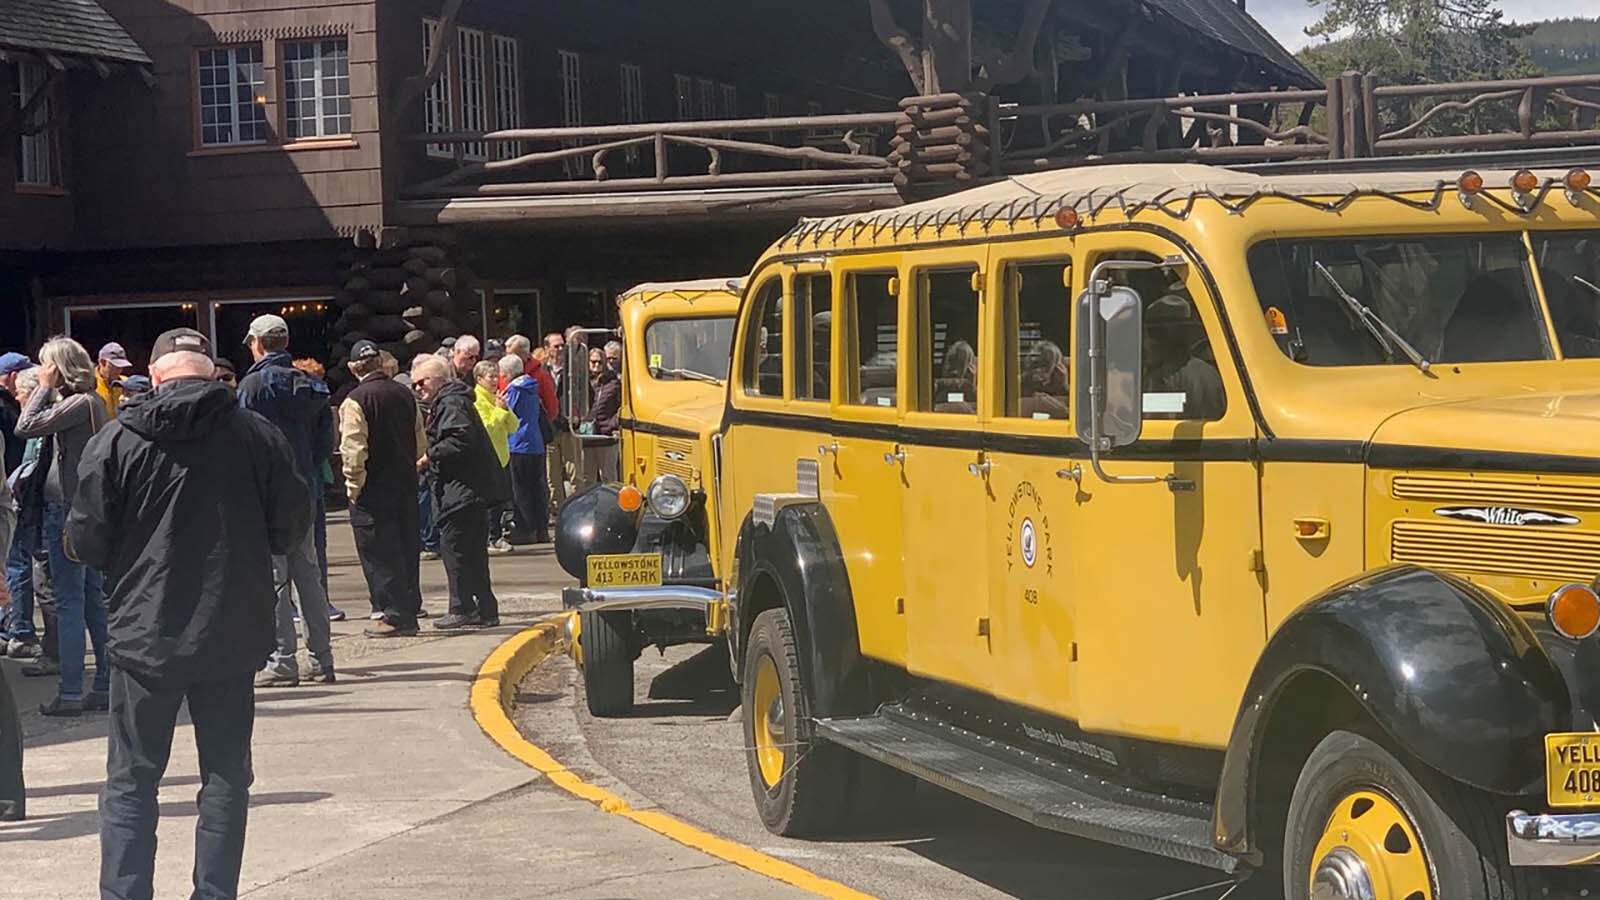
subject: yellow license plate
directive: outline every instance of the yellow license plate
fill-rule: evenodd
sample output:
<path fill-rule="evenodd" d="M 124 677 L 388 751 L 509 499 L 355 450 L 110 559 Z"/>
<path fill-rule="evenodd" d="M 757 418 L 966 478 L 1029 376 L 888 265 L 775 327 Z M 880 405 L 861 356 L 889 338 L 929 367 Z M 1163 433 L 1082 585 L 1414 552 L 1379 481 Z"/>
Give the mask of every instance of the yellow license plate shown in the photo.
<path fill-rule="evenodd" d="M 662 582 L 662 558 L 660 553 L 592 555 L 587 558 L 587 586 L 593 588 L 642 587 L 660 586 Z"/>
<path fill-rule="evenodd" d="M 1557 807 L 1583 807 L 1600 805 L 1600 732 L 1547 734 L 1545 738 L 1547 765 L 1547 798 L 1550 805 Z"/>

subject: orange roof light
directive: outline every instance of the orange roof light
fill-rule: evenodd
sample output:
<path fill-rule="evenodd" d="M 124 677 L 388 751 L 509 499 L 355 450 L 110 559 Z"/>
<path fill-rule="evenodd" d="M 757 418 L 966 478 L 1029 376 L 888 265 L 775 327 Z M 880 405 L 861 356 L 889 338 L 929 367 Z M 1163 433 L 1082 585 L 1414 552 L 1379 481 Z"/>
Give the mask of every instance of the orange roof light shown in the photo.
<path fill-rule="evenodd" d="M 1547 602 L 1547 617 L 1557 632 L 1570 639 L 1579 640 L 1588 638 L 1600 629 L 1600 598 L 1591 587 L 1578 584 L 1566 584 L 1552 592 Z"/>
<path fill-rule="evenodd" d="M 643 507 L 644 495 L 638 488 L 632 485 L 626 485 L 619 490 L 617 500 L 619 508 L 627 512 L 636 512 Z"/>
<path fill-rule="evenodd" d="M 1577 192 L 1587 190 L 1591 183 L 1591 176 L 1587 171 L 1581 168 L 1575 168 L 1568 171 L 1564 178 L 1564 185 L 1567 190 Z"/>
<path fill-rule="evenodd" d="M 1530 170 L 1524 169 L 1515 173 L 1511 180 L 1511 186 L 1514 191 L 1523 194 L 1529 194 L 1538 188 L 1539 182 L 1538 176 Z"/>
<path fill-rule="evenodd" d="M 1483 177 L 1476 171 L 1469 170 L 1462 173 L 1458 179 L 1458 190 L 1465 195 L 1474 195 L 1480 193 L 1484 187 Z"/>
<path fill-rule="evenodd" d="M 1063 207 L 1055 213 L 1055 221 L 1058 227 L 1069 230 L 1077 228 L 1080 223 L 1080 217 L 1076 210 L 1070 207 Z"/>

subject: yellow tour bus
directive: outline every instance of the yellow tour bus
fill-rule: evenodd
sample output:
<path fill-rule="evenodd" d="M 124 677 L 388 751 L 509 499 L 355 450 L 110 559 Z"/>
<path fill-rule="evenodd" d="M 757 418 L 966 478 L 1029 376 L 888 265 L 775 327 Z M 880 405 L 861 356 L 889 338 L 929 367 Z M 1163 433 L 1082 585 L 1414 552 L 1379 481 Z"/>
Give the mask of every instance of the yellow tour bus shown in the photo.
<path fill-rule="evenodd" d="M 735 277 L 641 284 L 619 296 L 620 332 L 580 329 L 568 343 L 567 372 L 587 372 L 588 350 L 613 339 L 623 344 L 622 397 L 618 437 L 620 482 L 597 486 L 569 500 L 560 512 L 554 542 L 559 563 L 580 585 L 563 590 L 564 606 L 580 611 L 573 637 L 585 626 L 584 639 L 568 641 L 583 671 L 587 703 L 593 715 L 618 716 L 633 708 L 633 663 L 645 647 L 714 642 L 721 630 L 720 622 L 707 620 L 707 609 L 723 610 L 713 565 L 718 531 L 705 495 L 713 481 L 711 441 L 720 426 L 741 281 Z M 565 418 L 577 424 L 586 418 L 588 398 L 583 379 L 568 379 Z M 665 578 L 676 587 L 670 596 L 658 590 Z"/>
<path fill-rule="evenodd" d="M 1088 167 L 1023 176 L 908 207 L 802 222 L 761 257 L 745 285 L 717 427 L 682 429 L 710 459 L 700 470 L 713 558 L 708 624 L 723 623 L 741 693 L 749 775 L 761 819 L 776 834 L 829 835 L 920 778 L 1049 828 L 1282 884 L 1286 897 L 1466 900 L 1574 895 L 1600 874 L 1600 598 L 1600 197 L 1585 170 L 1252 175 L 1201 165 Z M 683 594 L 670 577 L 651 597 Z"/>

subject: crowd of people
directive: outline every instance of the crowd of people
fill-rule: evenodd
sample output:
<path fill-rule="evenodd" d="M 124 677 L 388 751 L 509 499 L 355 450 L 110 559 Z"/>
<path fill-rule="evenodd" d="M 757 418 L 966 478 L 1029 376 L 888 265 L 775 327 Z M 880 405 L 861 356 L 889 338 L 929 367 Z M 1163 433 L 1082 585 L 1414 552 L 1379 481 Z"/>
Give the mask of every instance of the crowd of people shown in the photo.
<path fill-rule="evenodd" d="M 537 348 L 524 335 L 484 342 L 466 334 L 415 360 L 404 374 L 394 356 L 367 340 L 352 346 L 347 364 L 353 380 L 334 393 L 319 362 L 291 356 L 289 325 L 276 314 L 252 320 L 243 341 L 254 362 L 242 375 L 192 328 L 165 332 L 152 345 L 148 374 L 138 374 L 121 343 L 106 343 L 94 355 L 68 336 L 49 339 L 34 360 L 19 351 L 0 354 L 0 437 L 6 478 L 0 484 L 0 544 L 6 572 L 0 595 L 0 653 L 24 661 L 24 677 L 55 677 L 58 690 L 38 711 L 54 718 L 109 712 L 108 778 L 102 796 L 102 897 L 149 896 L 155 853 L 156 787 L 166 766 L 178 708 L 187 701 L 199 744 L 202 782 L 194 877 L 198 895 L 229 896 L 236 890 L 248 802 L 254 689 L 337 682 L 330 623 L 346 616 L 328 601 L 326 497 L 342 492 L 368 593 L 373 640 L 415 635 L 424 616 L 419 570 L 422 560 L 442 559 L 449 590 L 448 612 L 432 623 L 441 630 L 476 629 L 500 624 L 488 557 L 549 540 L 553 514 L 574 490 L 617 478 L 621 345 L 593 348 L 587 374 L 565 372 L 566 335 L 550 333 Z M 0 822 L 25 816 L 20 716 L 0 666 Z M 589 418 L 568 423 L 558 402 L 569 377 L 585 378 L 591 397 Z M 303 630 L 307 665 L 299 663 Z"/>

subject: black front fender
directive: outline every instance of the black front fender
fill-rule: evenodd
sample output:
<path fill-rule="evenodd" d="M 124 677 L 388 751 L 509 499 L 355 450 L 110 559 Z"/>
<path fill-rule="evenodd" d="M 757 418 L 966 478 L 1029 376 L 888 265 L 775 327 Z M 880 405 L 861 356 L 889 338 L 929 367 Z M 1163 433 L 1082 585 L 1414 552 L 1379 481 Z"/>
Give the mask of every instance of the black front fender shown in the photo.
<path fill-rule="evenodd" d="M 737 675 L 751 623 L 762 610 L 781 606 L 787 610 L 799 647 L 801 678 L 808 691 L 812 715 L 819 717 L 867 712 L 862 706 L 867 693 L 850 583 L 834 526 L 826 510 L 818 503 L 804 503 L 781 508 L 770 525 L 758 524 L 748 516 L 741 528 L 736 547 L 738 590 L 730 631 L 730 646 Z"/>
<path fill-rule="evenodd" d="M 1500 602 L 1457 577 L 1411 566 L 1398 566 L 1372 572 L 1338 586 L 1300 608 L 1281 624 L 1258 660 L 1232 731 L 1217 796 L 1215 834 L 1220 849 L 1242 855 L 1253 855 L 1259 846 L 1253 815 L 1261 763 L 1275 751 L 1262 740 L 1291 683 L 1308 672 L 1333 681 L 1405 752 L 1457 781 L 1494 793 L 1519 794 L 1540 789 L 1543 776 L 1543 735 L 1571 727 L 1571 703 L 1563 678 L 1528 625 Z"/>

